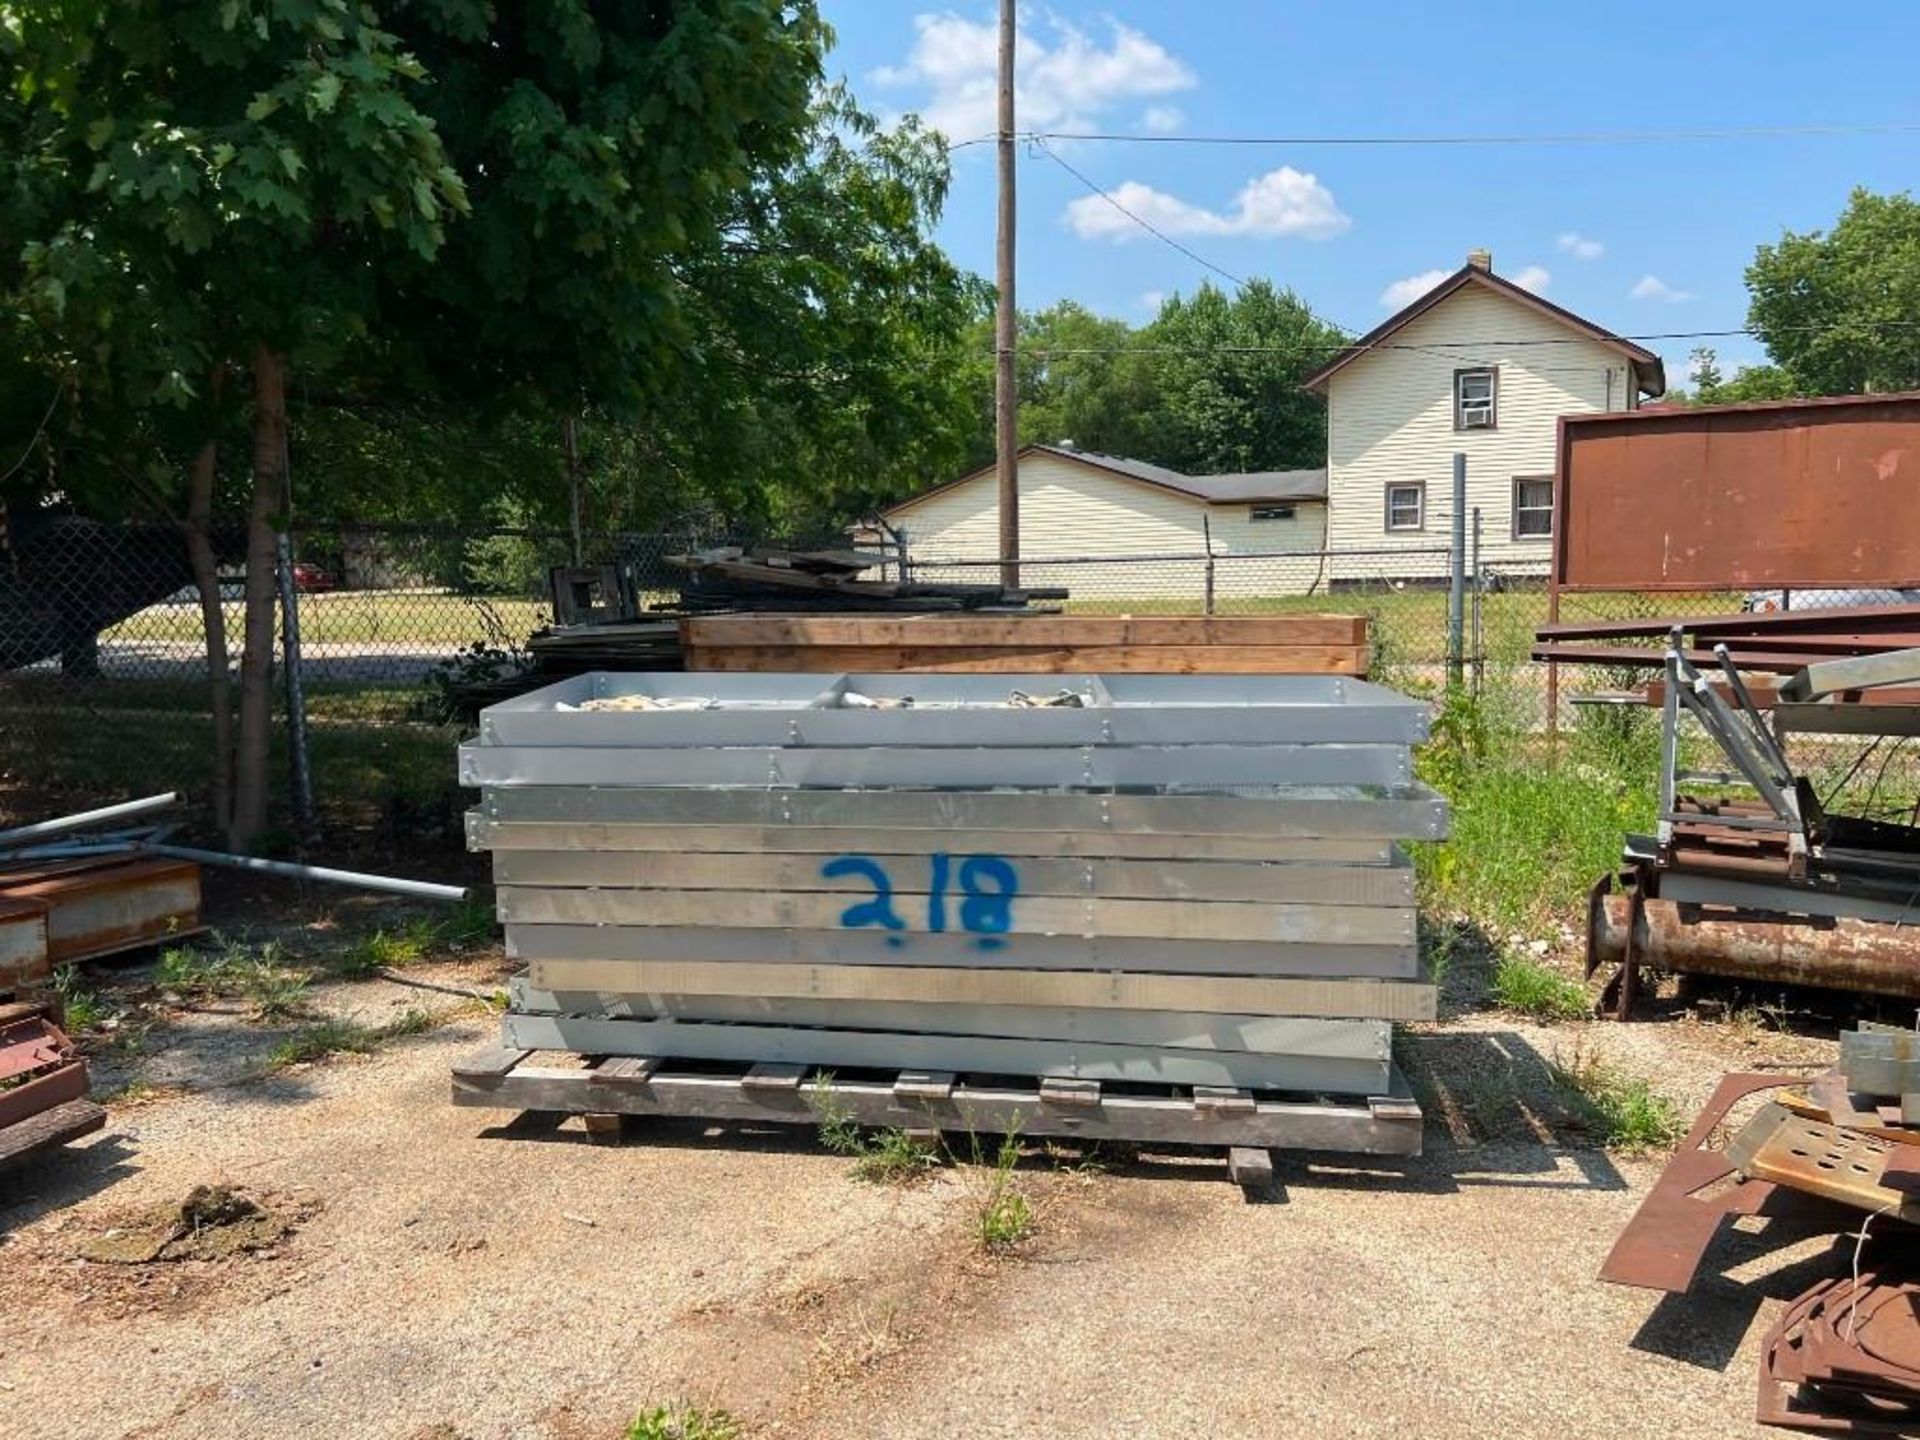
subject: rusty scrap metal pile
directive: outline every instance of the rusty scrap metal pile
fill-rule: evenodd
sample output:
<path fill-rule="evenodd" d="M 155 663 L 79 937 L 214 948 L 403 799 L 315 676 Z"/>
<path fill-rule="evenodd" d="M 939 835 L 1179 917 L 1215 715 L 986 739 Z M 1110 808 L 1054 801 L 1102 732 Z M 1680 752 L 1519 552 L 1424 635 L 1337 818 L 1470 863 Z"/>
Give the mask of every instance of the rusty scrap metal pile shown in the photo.
<path fill-rule="evenodd" d="M 1541 631 L 1536 658 L 1616 665 L 1659 661 L 1664 679 L 1627 698 L 1660 705 L 1662 722 L 1657 832 L 1626 837 L 1621 874 L 1600 879 L 1589 905 L 1588 972 L 1612 966 L 1602 1005 L 1621 1018 L 1632 1009 L 1643 968 L 1834 988 L 1896 998 L 1920 999 L 1920 952 L 1908 927 L 1920 920 L 1920 831 L 1916 825 L 1830 812 L 1789 759 L 1788 736 L 1844 737 L 1863 747 L 1920 736 L 1920 647 L 1920 622 L 1920 605 L 1880 605 L 1847 609 L 1597 626 L 1553 626 Z M 1683 721 L 1707 738 L 1724 769 L 1690 769 L 1684 764 Z M 1666 646 L 1657 652 L 1569 642 L 1645 634 L 1661 623 L 1669 626 Z M 1786 678 L 1759 685 L 1748 677 L 1769 670 Z"/>
<path fill-rule="evenodd" d="M 1807 1085 L 1775 1075 L 1727 1075 L 1614 1247 L 1600 1274 L 1608 1282 L 1682 1294 L 1690 1288 L 1726 1222 L 1749 1216 L 1742 1227 L 1772 1249 L 1822 1234 L 1834 1235 L 1834 1271 L 1788 1305 L 1766 1336 L 1761 1349 L 1756 1417 L 1762 1423 L 1826 1433 L 1912 1435 L 1920 1425 L 1920 1257 L 1915 1245 L 1920 1216 L 1920 1032 L 1873 1024 L 1844 1035 L 1839 1066 Z M 1723 1144 L 1731 1114 L 1743 1101 L 1774 1091 Z"/>

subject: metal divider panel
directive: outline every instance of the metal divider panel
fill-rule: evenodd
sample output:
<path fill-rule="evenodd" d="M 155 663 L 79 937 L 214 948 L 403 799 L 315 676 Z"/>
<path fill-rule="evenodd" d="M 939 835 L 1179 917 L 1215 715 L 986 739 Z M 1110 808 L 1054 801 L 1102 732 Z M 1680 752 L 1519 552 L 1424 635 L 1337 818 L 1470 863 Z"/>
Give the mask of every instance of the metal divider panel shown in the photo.
<path fill-rule="evenodd" d="M 1336 865 L 1388 865 L 1405 859 L 1391 841 L 1250 836 L 1051 831 L 906 829 L 902 828 L 657 825 L 583 822 L 496 822 L 476 807 L 465 814 L 468 849 L 506 853 L 519 851 L 700 854 L 719 853 L 832 854 L 859 852 L 893 854 L 976 853 L 1053 858 L 1103 858 L 1236 861 Z"/>
<path fill-rule="evenodd" d="M 1262 785 L 1401 785 L 1413 779 L 1409 750 L 1403 745 L 1253 745 L 1090 746 L 1054 748 L 778 748 L 772 747 L 641 749 L 464 745 L 459 750 L 459 780 L 468 786 L 793 787 L 818 788 L 925 786 L 974 788 L 1103 789 L 1116 787 Z"/>
<path fill-rule="evenodd" d="M 1110 971 L 1090 972 L 970 968 L 577 959 L 532 961 L 526 983 L 539 990 L 578 995 L 785 998 L 822 1002 L 898 1002 L 924 1009 L 952 1004 L 1039 1007 L 1069 1007 L 1318 1018 L 1430 1021 L 1436 1016 L 1436 987 L 1429 983 L 1359 979 L 1270 978 Z"/>
<path fill-rule="evenodd" d="M 1410 865 L 1349 866 L 1161 860 L 1093 859 L 1080 860 L 998 856 L 1021 895 L 1078 896 L 1193 901 L 1283 902 L 1351 906 L 1409 906 L 1415 901 Z M 869 887 L 867 866 L 850 872 L 841 856 L 637 852 L 509 851 L 496 854 L 493 867 L 496 884 L 553 887 L 859 893 Z M 930 897 L 936 883 L 951 884 L 953 871 L 975 857 L 965 851 L 902 855 L 862 852 L 896 893 Z"/>
<path fill-rule="evenodd" d="M 913 915 L 912 896 L 887 894 L 877 884 L 867 900 L 834 895 L 728 892 L 723 914 L 732 926 L 808 929 L 881 929 L 905 948 L 919 931 L 939 932 L 951 926 L 973 935 L 976 950 L 1015 949 L 1024 934 L 1127 935 L 1171 940 L 1290 941 L 1383 945 L 1412 943 L 1415 938 L 1414 911 L 1408 908 L 1215 902 L 1203 904 L 1141 900 L 993 895 L 953 896 L 955 910 L 978 905 L 983 912 L 941 920 Z M 551 889 L 502 885 L 497 892 L 500 919 L 523 923 L 599 924 L 625 926 L 694 926 L 717 918 L 714 892 Z"/>
<path fill-rule="evenodd" d="M 504 1043 L 521 1050 L 649 1057 L 787 1063 L 836 1067 L 887 1067 L 948 1070 L 958 1073 L 1049 1076 L 1182 1085 L 1218 1085 L 1327 1094 L 1383 1095 L 1389 1082 L 1390 1061 L 1313 1056 L 1190 1050 L 1057 1039 L 1039 1040 L 682 1021 L 650 1021 L 579 1016 L 536 1015 L 510 1011 L 502 1018 Z"/>
<path fill-rule="evenodd" d="M 913 934 L 910 943 L 889 945 L 892 934 L 873 930 L 804 930 L 711 925 L 643 926 L 508 922 L 505 927 L 508 954 L 518 960 L 655 960 L 688 963 L 844 964 L 877 967 L 936 967 L 1097 972 L 1114 970 L 1234 976 L 1413 979 L 1420 974 L 1417 948 L 1411 940 L 1394 945 L 1246 942 L 1182 942 L 1133 937 L 1062 935 L 1022 935 L 1018 947 L 981 950 L 976 937 L 959 932 Z"/>
<path fill-rule="evenodd" d="M 1432 840 L 1445 838 L 1446 802 L 1426 785 L 1393 787 L 1251 787 L 1207 793 L 1106 794 L 918 789 L 868 791 L 601 788 L 578 786 L 488 787 L 480 805 L 490 820 L 560 822 L 899 828 L 954 830 L 1092 831 Z"/>

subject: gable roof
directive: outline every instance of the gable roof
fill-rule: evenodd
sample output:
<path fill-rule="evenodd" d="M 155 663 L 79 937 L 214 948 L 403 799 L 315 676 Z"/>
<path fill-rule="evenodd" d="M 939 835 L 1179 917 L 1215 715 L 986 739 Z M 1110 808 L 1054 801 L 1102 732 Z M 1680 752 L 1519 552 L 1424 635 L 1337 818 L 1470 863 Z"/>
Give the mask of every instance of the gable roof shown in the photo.
<path fill-rule="evenodd" d="M 1194 476 L 1139 460 L 1049 445 L 1029 444 L 1021 447 L 1017 456 L 1047 455 L 1211 504 L 1235 504 L 1324 500 L 1328 492 L 1325 469 L 1228 473 Z M 890 516 L 930 498 L 995 472 L 996 467 L 990 464 L 883 509 L 882 516 Z"/>
<path fill-rule="evenodd" d="M 1321 392 L 1336 373 L 1373 350 L 1389 337 L 1469 285 L 1479 285 L 1529 308 L 1626 357 L 1641 392 L 1656 397 L 1666 390 L 1663 361 L 1657 354 L 1619 336 L 1527 290 L 1483 267 L 1469 263 L 1336 355 L 1332 361 L 1302 381 L 1303 388 Z"/>

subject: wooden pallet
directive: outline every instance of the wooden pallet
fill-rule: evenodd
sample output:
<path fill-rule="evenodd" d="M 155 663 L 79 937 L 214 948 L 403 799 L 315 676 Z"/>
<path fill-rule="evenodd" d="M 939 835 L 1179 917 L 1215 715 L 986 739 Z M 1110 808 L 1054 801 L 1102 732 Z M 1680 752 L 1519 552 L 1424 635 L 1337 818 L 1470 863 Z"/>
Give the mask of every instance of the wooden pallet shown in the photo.
<path fill-rule="evenodd" d="M 1285 1098 L 1242 1089 L 1129 1085 L 1119 1088 L 1083 1080 L 982 1077 L 908 1070 L 843 1074 L 808 1064 L 700 1065 L 650 1058 L 623 1057 L 568 1065 L 535 1063 L 535 1053 L 494 1043 L 475 1052 L 452 1067 L 452 1102 L 461 1106 L 582 1115 L 591 1135 L 617 1137 L 627 1116 L 659 1116 L 818 1126 L 823 1103 L 859 1125 L 915 1132 L 1007 1133 L 1226 1148 L 1235 1182 L 1257 1187 L 1271 1181 L 1271 1149 L 1404 1156 L 1421 1154 L 1423 1116 L 1398 1070 L 1393 1071 L 1388 1095 L 1349 1101 Z"/>

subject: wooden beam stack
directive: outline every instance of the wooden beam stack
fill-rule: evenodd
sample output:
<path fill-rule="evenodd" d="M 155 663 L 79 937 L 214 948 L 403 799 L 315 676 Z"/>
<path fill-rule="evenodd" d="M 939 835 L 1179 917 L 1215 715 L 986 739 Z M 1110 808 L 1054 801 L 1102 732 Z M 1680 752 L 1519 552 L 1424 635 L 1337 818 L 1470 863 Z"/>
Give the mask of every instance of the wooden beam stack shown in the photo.
<path fill-rule="evenodd" d="M 910 616 L 733 614 L 690 617 L 681 623 L 688 670 L 775 672 L 928 672 L 1366 675 L 1370 658 L 1366 617 L 1320 614 L 1239 616 L 951 615 Z"/>

